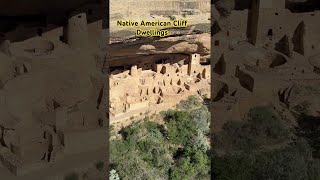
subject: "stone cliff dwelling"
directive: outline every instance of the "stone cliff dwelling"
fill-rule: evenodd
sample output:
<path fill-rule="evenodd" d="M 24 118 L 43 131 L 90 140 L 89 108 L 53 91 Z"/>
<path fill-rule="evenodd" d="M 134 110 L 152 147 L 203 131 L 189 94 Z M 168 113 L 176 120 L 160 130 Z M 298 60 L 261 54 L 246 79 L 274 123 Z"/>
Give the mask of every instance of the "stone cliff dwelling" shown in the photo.
<path fill-rule="evenodd" d="M 110 76 L 110 123 L 114 123 L 122 121 L 134 116 L 143 117 L 147 113 L 157 113 L 172 107 L 181 101 L 191 95 L 197 94 L 206 95 L 210 95 L 210 65 L 200 65 L 200 54 L 195 53 L 193 54 L 189 54 L 185 60 L 179 61 L 179 63 L 156 63 L 152 64 L 150 69 L 143 69 L 142 67 L 138 68 L 137 65 L 132 65 L 130 69 Z"/>
<path fill-rule="evenodd" d="M 25 176 L 30 173 L 42 179 L 40 171 L 54 174 L 55 164 L 62 166 L 66 169 L 72 168 L 75 164 L 58 164 L 75 153 L 78 160 L 71 162 L 77 164 L 86 163 L 81 160 L 82 153 L 93 152 L 97 154 L 97 150 L 106 148 L 106 127 L 108 127 L 106 119 L 107 104 L 101 100 L 106 98 L 106 92 L 105 83 L 106 75 L 102 73 L 103 64 L 105 60 L 105 50 L 100 40 L 105 38 L 103 29 L 102 18 L 95 13 L 101 12 L 102 5 L 98 3 L 79 7 L 79 5 L 72 7 L 73 11 L 67 10 L 68 18 L 60 24 L 58 15 L 54 22 L 48 15 L 46 26 L 38 25 L 31 20 L 27 21 L 22 25 L 2 34 L 0 46 L 0 161 L 1 179 L 9 179 L 10 173 L 5 173 L 9 170 L 16 176 Z M 22 11 L 21 18 L 26 13 L 28 12 Z M 62 19 L 66 18 L 63 13 Z M 23 19 L 28 19 L 28 15 Z"/>
<path fill-rule="evenodd" d="M 294 107 L 307 100 L 310 104 L 311 109 L 310 113 L 316 115 L 319 108 L 319 100 L 314 98 L 319 91 L 318 86 L 320 81 L 319 72 L 320 35 L 319 12 L 316 8 L 302 11 L 302 7 L 295 9 L 298 1 L 284 0 L 253 0 L 246 4 L 242 4 L 242 8 L 239 8 L 242 1 L 238 1 L 230 7 L 226 4 L 214 4 L 212 12 L 213 21 L 212 26 L 212 36 L 214 48 L 212 55 L 212 87 L 211 96 L 213 101 L 212 112 L 215 116 L 215 129 L 219 130 L 223 124 L 229 120 L 241 120 L 249 110 L 250 108 L 261 105 L 271 105 L 284 116 L 288 119 L 294 119 L 291 112 L 295 112 Z M 298 4 L 303 6 L 303 3 Z"/>

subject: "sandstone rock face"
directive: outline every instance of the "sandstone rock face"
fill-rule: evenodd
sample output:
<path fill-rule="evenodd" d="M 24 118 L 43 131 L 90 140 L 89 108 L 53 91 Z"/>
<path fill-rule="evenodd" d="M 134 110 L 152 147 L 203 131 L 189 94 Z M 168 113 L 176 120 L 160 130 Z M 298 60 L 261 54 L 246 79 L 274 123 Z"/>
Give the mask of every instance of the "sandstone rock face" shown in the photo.
<path fill-rule="evenodd" d="M 200 35 L 194 40 L 199 43 L 204 47 L 206 52 L 210 52 L 211 50 L 211 41 L 210 34 L 206 33 Z"/>
<path fill-rule="evenodd" d="M 197 51 L 198 47 L 196 44 L 191 44 L 187 42 L 182 42 L 177 44 L 176 44 L 168 48 L 165 52 L 170 53 L 195 53 Z"/>
<path fill-rule="evenodd" d="M 216 8 L 219 12 L 221 16 L 228 16 L 235 7 L 235 0 L 218 0 L 215 4 Z"/>

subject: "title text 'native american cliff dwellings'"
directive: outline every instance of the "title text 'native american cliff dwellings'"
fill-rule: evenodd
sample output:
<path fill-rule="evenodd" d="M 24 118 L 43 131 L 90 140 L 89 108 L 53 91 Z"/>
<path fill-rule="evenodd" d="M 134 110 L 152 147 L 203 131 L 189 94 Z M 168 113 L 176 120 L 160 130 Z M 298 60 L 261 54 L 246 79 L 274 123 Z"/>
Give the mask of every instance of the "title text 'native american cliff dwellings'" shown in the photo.
<path fill-rule="evenodd" d="M 110 35 L 113 39 L 118 38 L 119 42 L 126 36 L 134 36 L 136 30 L 139 32 L 149 30 L 152 28 L 153 34 L 159 33 L 158 29 L 162 29 L 162 33 L 167 31 L 166 35 L 161 36 L 166 36 L 178 33 L 181 35 L 185 33 L 174 28 L 177 27 L 183 27 L 187 25 L 195 25 L 194 30 L 191 31 L 197 31 L 205 29 L 209 32 L 210 30 L 210 0 L 167 0 L 163 1 L 155 0 L 145 0 L 141 1 L 125 0 L 121 0 L 117 1 L 110 1 Z M 172 21 L 170 26 L 163 27 L 163 23 L 159 26 L 146 27 L 145 25 L 140 26 L 142 22 L 153 22 L 156 21 Z M 130 20 L 136 22 L 140 27 L 129 28 L 125 28 L 122 26 L 117 25 L 119 21 L 125 22 Z"/>

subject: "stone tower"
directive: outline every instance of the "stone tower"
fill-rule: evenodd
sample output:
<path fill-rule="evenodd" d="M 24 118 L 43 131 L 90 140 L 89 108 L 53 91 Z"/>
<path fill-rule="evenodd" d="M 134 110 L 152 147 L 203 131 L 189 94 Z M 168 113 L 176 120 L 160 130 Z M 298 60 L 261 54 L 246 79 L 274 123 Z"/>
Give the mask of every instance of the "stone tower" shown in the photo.
<path fill-rule="evenodd" d="M 254 45 L 264 44 L 267 39 L 275 35 L 281 34 L 276 31 L 285 31 L 285 29 L 278 27 L 286 17 L 282 15 L 286 12 L 285 5 L 285 0 L 252 0 L 248 15 L 247 34 L 248 41 Z"/>
<path fill-rule="evenodd" d="M 67 43 L 73 48 L 86 48 L 88 45 L 88 31 L 86 14 L 85 13 L 81 13 L 71 17 L 68 19 L 68 23 L 66 28 L 64 31 L 65 35 L 64 35 L 66 43 Z"/>
<path fill-rule="evenodd" d="M 197 70 L 200 65 L 200 54 L 194 53 L 196 54 L 191 54 L 190 57 L 190 61 L 188 67 L 188 73 L 189 75 L 193 74 L 193 72 Z"/>
<path fill-rule="evenodd" d="M 131 67 L 130 74 L 132 77 L 136 77 L 138 74 L 137 66 L 135 65 Z"/>

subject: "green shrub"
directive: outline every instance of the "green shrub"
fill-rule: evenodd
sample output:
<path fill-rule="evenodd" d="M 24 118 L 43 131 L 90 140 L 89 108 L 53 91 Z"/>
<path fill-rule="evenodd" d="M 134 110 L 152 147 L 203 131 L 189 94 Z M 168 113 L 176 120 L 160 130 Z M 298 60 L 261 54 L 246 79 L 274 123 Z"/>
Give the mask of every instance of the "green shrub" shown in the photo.
<path fill-rule="evenodd" d="M 315 133 L 318 128 L 315 124 L 320 124 L 315 118 L 311 122 L 307 122 L 308 119 L 304 116 L 302 119 L 298 119 L 299 130 L 298 133 L 293 129 L 289 129 L 290 126 L 282 119 L 276 113 L 271 107 L 262 107 L 251 108 L 246 121 L 230 121 L 224 125 L 222 130 L 215 135 L 215 146 L 212 158 L 212 178 L 218 180 L 232 179 L 249 180 L 267 180 L 272 179 L 276 180 L 289 179 L 302 180 L 306 179 L 313 180 L 320 179 L 320 161 L 316 157 L 315 149 L 311 146 L 318 143 L 307 144 L 311 142 L 308 138 L 310 134 L 306 136 L 305 131 L 301 130 L 301 126 L 305 127 L 304 125 L 312 129 L 310 132 L 315 139 L 318 139 L 318 133 Z M 300 124 L 302 122 L 307 124 Z"/>
<path fill-rule="evenodd" d="M 320 117 L 311 116 L 303 114 L 297 118 L 298 125 L 297 130 L 297 135 L 302 138 L 306 139 L 307 141 L 313 149 L 313 156 L 319 159 L 320 159 Z"/>
<path fill-rule="evenodd" d="M 195 138 L 194 146 L 199 149 L 203 151 L 203 152 L 207 152 L 210 148 L 210 144 L 205 135 L 199 130 L 197 131 L 198 135 Z"/>
<path fill-rule="evenodd" d="M 213 162 L 212 167 L 213 169 L 214 179 L 222 180 L 223 179 L 234 179 L 255 180 L 257 179 L 262 180 L 275 179 L 273 180 L 290 179 L 295 179 L 299 180 L 310 179 L 315 180 L 320 178 L 319 161 L 318 159 L 312 159 L 311 149 L 306 142 L 301 141 L 297 141 L 293 143 L 283 147 L 276 149 L 272 149 L 263 151 L 259 151 L 248 153 L 226 154 L 222 156 L 215 155 L 212 162 Z"/>
<path fill-rule="evenodd" d="M 207 107 L 204 106 L 199 109 L 198 109 L 191 111 L 191 117 L 194 122 L 196 126 L 196 129 L 200 130 L 201 132 L 205 134 L 209 132 L 209 128 L 210 116 L 209 109 L 208 111 Z"/>
<path fill-rule="evenodd" d="M 187 146 L 192 144 L 193 142 L 192 143 L 193 138 L 197 135 L 196 128 L 194 121 L 192 121 L 191 116 L 188 112 L 182 111 L 172 111 L 168 112 L 165 118 L 166 125 L 168 129 L 168 133 L 170 142 L 174 144 L 181 145 L 185 145 Z"/>
<path fill-rule="evenodd" d="M 209 167 L 210 162 L 208 156 L 204 153 L 196 148 L 186 147 L 183 151 L 177 162 L 174 167 L 172 167 L 169 180 L 170 179 L 210 179 L 209 172 Z"/>
<path fill-rule="evenodd" d="M 189 96 L 187 100 L 181 100 L 177 106 L 178 109 L 188 110 L 199 106 L 202 105 L 201 100 L 196 96 Z"/>
<path fill-rule="evenodd" d="M 276 114 L 273 112 L 271 107 L 257 107 L 250 110 L 247 121 L 230 121 L 224 124 L 223 129 L 221 133 L 215 135 L 215 139 L 217 147 L 225 148 L 231 150 L 252 150 L 261 146 L 272 144 L 280 143 L 289 139 L 289 130 L 282 119 L 277 118 Z"/>
<path fill-rule="evenodd" d="M 193 177 L 196 179 L 208 179 L 209 173 L 209 169 L 208 156 L 205 151 L 205 141 L 205 134 L 198 134 L 197 128 L 202 127 L 206 129 L 202 123 L 207 122 L 207 114 L 201 111 L 205 111 L 208 109 L 200 109 L 197 111 L 185 111 L 169 110 L 161 113 L 165 122 L 164 126 L 152 121 L 147 117 L 141 121 L 133 123 L 120 131 L 123 137 L 110 142 L 110 163 L 116 171 L 121 179 L 171 179 L 184 177 L 188 178 Z M 184 148 L 182 154 L 178 153 L 180 147 L 186 147 L 189 146 L 193 149 Z M 200 124 L 196 124 L 197 121 L 201 122 Z M 199 115 L 192 113 L 201 113 Z"/>

